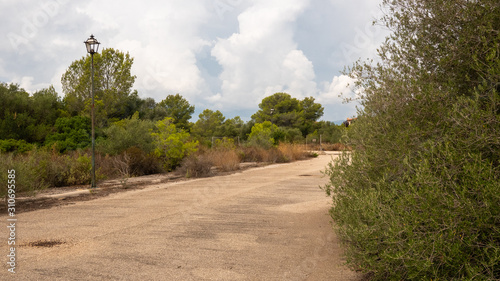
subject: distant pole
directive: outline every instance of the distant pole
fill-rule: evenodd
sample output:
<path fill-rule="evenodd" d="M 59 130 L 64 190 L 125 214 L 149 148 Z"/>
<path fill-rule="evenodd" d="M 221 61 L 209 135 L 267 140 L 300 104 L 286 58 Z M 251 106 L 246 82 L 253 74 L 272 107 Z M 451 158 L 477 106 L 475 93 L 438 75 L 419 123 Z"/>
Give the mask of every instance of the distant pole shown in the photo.
<path fill-rule="evenodd" d="M 91 56 L 91 94 L 92 98 L 91 102 L 91 127 L 92 149 L 92 153 L 91 166 L 92 164 L 91 173 L 91 188 L 96 188 L 95 165 L 95 113 L 94 90 L 94 64 L 93 55 L 98 52 L 99 43 L 92 34 L 88 40 L 84 42 L 86 45 L 87 51 Z"/>

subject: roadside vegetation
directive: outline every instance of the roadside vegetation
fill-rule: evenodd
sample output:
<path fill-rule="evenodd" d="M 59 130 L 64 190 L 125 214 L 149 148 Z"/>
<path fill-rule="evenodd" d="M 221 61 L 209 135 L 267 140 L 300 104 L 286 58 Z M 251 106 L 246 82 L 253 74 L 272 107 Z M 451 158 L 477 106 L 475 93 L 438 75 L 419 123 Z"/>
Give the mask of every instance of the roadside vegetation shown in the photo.
<path fill-rule="evenodd" d="M 345 244 L 348 264 L 354 269 L 366 272 L 372 280 L 500 280 L 500 127 L 499 123 L 500 63 L 500 3 L 496 0 L 466 1 L 431 1 L 385 0 L 382 7 L 387 14 L 378 22 L 393 31 L 379 50 L 379 63 L 359 62 L 349 69 L 350 75 L 357 80 L 363 107 L 343 144 L 353 147 L 353 152 L 346 153 L 325 170 L 332 182 L 323 188 L 334 199 L 331 213 L 338 233 Z"/>
<path fill-rule="evenodd" d="M 167 94 L 163 100 L 157 102 L 151 98 L 140 98 L 138 92 L 132 89 L 136 77 L 130 74 L 134 59 L 129 54 L 113 49 L 105 49 L 99 54 L 95 54 L 96 154 L 96 174 L 98 182 L 107 179 L 123 178 L 176 171 L 187 177 L 211 176 L 217 171 L 225 172 L 239 169 L 241 162 L 287 162 L 303 159 L 310 154 L 306 150 L 319 149 L 320 136 L 324 145 L 338 143 L 347 129 L 326 121 L 318 121 L 323 114 L 323 107 L 311 97 L 299 100 L 286 93 L 277 93 L 264 99 L 250 121 L 245 122 L 239 117 L 227 118 L 218 110 L 204 109 L 196 122 L 190 122 L 195 109 L 181 94 Z M 91 155 L 90 68 L 90 55 L 73 62 L 62 76 L 63 92 L 62 99 L 52 86 L 30 94 L 15 84 L 0 83 L 0 166 L 3 171 L 16 169 L 16 192 L 35 192 L 43 188 L 90 184 Z M 6 186 L 1 186 L 0 196 L 6 196 Z M 5 173 L 0 173 L 0 180 L 7 181 Z"/>

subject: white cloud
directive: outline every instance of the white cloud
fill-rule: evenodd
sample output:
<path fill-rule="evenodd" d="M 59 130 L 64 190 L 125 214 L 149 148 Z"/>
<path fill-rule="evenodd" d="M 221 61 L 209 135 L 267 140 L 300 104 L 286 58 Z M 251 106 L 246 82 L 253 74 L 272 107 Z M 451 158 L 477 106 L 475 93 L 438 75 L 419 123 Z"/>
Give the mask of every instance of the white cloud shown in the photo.
<path fill-rule="evenodd" d="M 346 99 L 355 99 L 359 98 L 359 89 L 355 89 L 354 80 L 348 76 L 342 75 L 333 77 L 332 82 L 325 82 L 323 85 L 323 90 L 319 95 L 317 101 L 325 106 L 325 114 L 331 117 L 333 121 L 344 119 L 347 117 L 355 116 L 357 111 L 356 107 L 358 104 L 355 100 L 345 104 Z M 341 108 L 341 110 L 337 109 Z"/>
<path fill-rule="evenodd" d="M 271 94 L 284 91 L 298 98 L 313 96 L 325 106 L 325 120 L 336 120 L 335 114 L 344 117 L 352 108 L 343 104 L 337 96 L 340 92 L 351 93 L 343 88 L 348 80 L 337 72 L 359 57 L 370 57 L 381 35 L 369 26 L 373 12 L 379 11 L 372 0 L 347 1 L 335 0 L 213 0 L 164 1 L 148 0 L 141 1 L 93 0 L 82 2 L 63 0 L 2 1 L 2 12 L 12 16 L 0 18 L 0 34 L 6 43 L 0 46 L 3 55 L 0 64 L 0 82 L 16 82 L 32 92 L 53 84 L 57 91 L 62 95 L 60 79 L 70 64 L 86 55 L 83 42 L 92 32 L 102 44 L 100 48 L 113 48 L 129 53 L 135 60 L 131 71 L 138 77 L 134 86 L 142 97 L 152 97 L 159 101 L 169 94 L 180 93 L 200 111 L 206 108 L 250 116 L 262 99 Z"/>
<path fill-rule="evenodd" d="M 333 78 L 331 83 L 324 83 L 324 88 L 322 93 L 321 93 L 319 98 L 322 102 L 331 104 L 340 103 L 346 98 L 356 98 L 356 94 L 354 90 L 354 80 L 348 76 L 342 75 L 333 77 Z"/>
<path fill-rule="evenodd" d="M 222 82 L 221 92 L 222 96 L 222 102 L 229 105 L 239 104 L 244 107 L 254 107 L 266 96 L 281 91 L 286 91 L 295 96 L 304 96 L 315 92 L 314 72 L 312 64 L 298 48 L 293 36 L 293 23 L 299 14 L 306 8 L 309 1 L 298 0 L 286 2 L 286 4 L 278 0 L 269 1 L 257 0 L 253 5 L 238 16 L 239 32 L 232 35 L 226 39 L 219 39 L 212 50 L 212 54 L 223 68 L 220 78 Z M 241 105 L 244 99 L 245 104 Z"/>
<path fill-rule="evenodd" d="M 99 39 L 104 47 L 112 47 L 124 51 L 128 51 L 134 59 L 133 71 L 137 76 L 135 86 L 143 96 L 148 96 L 162 101 L 168 94 L 179 93 L 192 100 L 201 95 L 206 87 L 204 80 L 197 66 L 196 54 L 206 45 L 211 45 L 208 41 L 202 39 L 198 31 L 210 16 L 203 0 L 195 0 L 193 1 L 166 1 L 119 2 L 120 9 L 116 9 L 117 1 L 106 2 L 94 1 L 86 7 L 85 11 L 95 22 L 94 26 L 104 35 L 114 35 Z M 93 7 L 99 3 L 98 13 Z"/>
<path fill-rule="evenodd" d="M 316 90 L 315 75 L 312 62 L 308 60 L 302 51 L 298 50 L 291 50 L 285 58 L 283 62 L 283 72 L 282 83 L 289 86 L 287 91 L 291 93 L 295 93 L 303 97 L 315 94 Z"/>
<path fill-rule="evenodd" d="M 28 76 L 25 76 L 21 77 L 14 77 L 11 82 L 18 85 L 29 93 L 33 93 L 39 90 L 45 88 L 47 88 L 51 85 L 48 83 L 43 83 L 33 84 L 34 80 L 34 77 Z"/>

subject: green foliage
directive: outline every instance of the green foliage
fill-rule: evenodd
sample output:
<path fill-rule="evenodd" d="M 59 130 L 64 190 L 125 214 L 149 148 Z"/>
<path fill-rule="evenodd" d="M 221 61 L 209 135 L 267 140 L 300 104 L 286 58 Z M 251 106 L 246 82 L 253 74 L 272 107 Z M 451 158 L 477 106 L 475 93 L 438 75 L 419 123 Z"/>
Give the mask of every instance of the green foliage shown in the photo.
<path fill-rule="evenodd" d="M 296 98 L 292 98 L 289 94 L 285 93 L 274 93 L 276 94 L 267 97 L 263 99 L 259 106 L 260 110 L 251 116 L 257 123 L 261 123 L 265 121 L 269 121 L 278 126 L 289 127 L 296 127 L 300 122 L 301 115 L 300 112 L 300 102 Z"/>
<path fill-rule="evenodd" d="M 242 131 L 244 127 L 245 124 L 243 120 L 238 116 L 235 117 L 231 119 L 227 119 L 224 121 L 223 128 L 224 133 L 223 136 L 226 137 L 231 138 L 235 138 L 239 137 L 242 138 Z"/>
<path fill-rule="evenodd" d="M 301 101 L 295 98 L 292 98 L 288 93 L 274 93 L 276 94 L 264 98 L 259 105 L 260 110 L 253 115 L 252 118 L 255 122 L 260 123 L 265 121 L 269 121 L 278 126 L 282 127 L 299 128 L 304 136 L 305 136 L 313 130 L 314 123 L 323 115 L 324 108 L 320 104 L 316 103 L 314 97 L 308 97 Z"/>
<path fill-rule="evenodd" d="M 55 121 L 62 111 L 62 104 L 58 96 L 53 87 L 50 87 L 37 92 L 31 96 L 17 85 L 0 83 L 0 99 L 2 102 L 0 105 L 0 139 L 9 139 L 24 140 L 29 143 L 37 143 L 42 144 L 47 136 L 50 132 Z"/>
<path fill-rule="evenodd" d="M 302 118 L 303 122 L 300 128 L 304 135 L 306 135 L 316 130 L 315 126 L 316 121 L 323 116 L 324 112 L 324 108 L 320 103 L 315 103 L 315 99 L 312 97 L 307 97 L 300 101 L 300 106 Z"/>
<path fill-rule="evenodd" d="M 131 74 L 131 68 L 133 63 L 133 59 L 130 55 L 111 48 L 108 48 L 99 53 L 94 54 L 94 69 L 95 101 L 99 106 L 96 105 L 96 122 L 103 125 L 107 124 L 107 120 L 116 118 L 121 119 L 129 117 L 137 110 L 138 102 L 138 98 L 137 93 L 132 92 L 132 87 L 135 81 L 135 76 Z M 87 55 L 79 60 L 73 62 L 69 67 L 62 77 L 61 81 L 63 86 L 64 98 L 68 111 L 73 115 L 84 114 L 90 117 L 91 97 L 91 56 Z"/>
<path fill-rule="evenodd" d="M 180 128 L 184 130 L 189 131 L 190 128 L 189 123 L 189 119 L 191 119 L 191 115 L 194 113 L 195 107 L 190 105 L 188 101 L 179 94 L 175 95 L 168 95 L 164 100 L 159 103 L 159 106 L 165 108 L 166 113 L 166 117 L 172 117 L 173 121 L 177 128 Z"/>
<path fill-rule="evenodd" d="M 205 109 L 202 113 L 199 114 L 199 118 L 194 125 L 191 131 L 197 138 L 209 141 L 212 137 L 220 137 L 224 136 L 224 124 L 225 118 L 223 114 L 219 110 L 215 111 L 215 112 L 209 109 Z"/>
<path fill-rule="evenodd" d="M 34 93 L 31 97 L 31 105 L 32 117 L 39 123 L 53 125 L 57 119 L 60 115 L 63 108 L 63 103 L 52 85 L 49 88 L 43 89 Z"/>
<path fill-rule="evenodd" d="M 275 141 L 275 142 L 296 143 L 303 143 L 304 139 L 302 135 L 302 133 L 299 128 L 282 127 L 278 127 L 280 128 L 274 133 L 273 137 Z"/>
<path fill-rule="evenodd" d="M 63 117 L 57 119 L 55 125 L 56 132 L 48 136 L 46 139 L 45 145 L 51 147 L 55 147 L 58 151 L 62 152 L 79 149 L 87 147 L 91 144 L 91 120 L 88 118 L 80 116 L 70 117 L 72 118 Z"/>
<path fill-rule="evenodd" d="M 318 123 L 318 129 L 317 133 L 322 136 L 323 143 L 324 142 L 326 142 L 334 144 L 335 143 L 340 143 L 342 138 L 344 134 L 346 134 L 348 128 L 344 128 L 346 127 L 342 125 L 337 125 L 332 122 L 326 121 L 321 121 L 319 122 Z"/>
<path fill-rule="evenodd" d="M 16 193 L 18 194 L 22 192 L 35 192 L 49 187 L 50 185 L 43 180 L 43 175 L 39 165 L 39 161 L 35 158 L 28 155 L 19 155 L 15 156 L 11 153 L 0 153 L 0 168 L 2 171 L 14 170 L 16 175 Z M 7 195 L 7 185 L 5 184 L 0 186 L 0 197 Z M 0 180 L 4 182 L 8 182 L 8 172 L 2 172 L 0 175 Z"/>
<path fill-rule="evenodd" d="M 140 120 L 138 112 L 129 119 L 124 119 L 114 123 L 109 127 L 103 130 L 104 133 L 107 138 L 99 142 L 98 147 L 104 152 L 113 155 L 119 154 L 131 147 L 137 147 L 144 151 L 147 154 L 151 153 L 154 149 L 153 138 L 149 132 L 154 129 L 154 122 L 147 120 Z"/>
<path fill-rule="evenodd" d="M 331 181 L 324 189 L 334 199 L 331 213 L 340 236 L 347 246 L 347 260 L 352 267 L 370 273 L 374 280 L 500 280 L 500 222 L 499 115 L 500 47 L 500 3 L 496 1 L 429 1 L 385 0 L 384 5 L 390 13 L 382 21 L 394 32 L 380 49 L 381 63 L 376 65 L 358 63 L 351 70 L 351 75 L 358 80 L 357 84 L 363 91 L 363 109 L 346 137 L 346 144 L 354 148 L 353 153 L 346 152 L 325 171 Z"/>
<path fill-rule="evenodd" d="M 90 184 L 90 178 L 91 160 L 90 155 L 81 152 L 77 152 L 67 155 L 62 155 L 42 149 L 35 149 L 29 152 L 31 153 L 15 155 L 11 153 L 4 153 L 0 154 L 0 169 L 5 171 L 14 169 L 16 172 L 16 191 L 19 193 L 27 192 L 31 193 L 39 191 L 49 187 L 54 187 L 75 185 Z M 7 182 L 7 173 L 0 173 L 0 180 Z M 0 190 L 0 196 L 6 195 L 6 189 L 3 185 Z M 98 172 L 98 177 L 103 177 Z"/>
<path fill-rule="evenodd" d="M 154 154 L 163 160 L 163 165 L 165 170 L 169 171 L 180 165 L 181 162 L 184 158 L 197 150 L 198 141 L 190 141 L 190 134 L 181 129 L 176 128 L 172 119 L 168 117 L 162 120 L 161 120 L 156 123 L 157 130 L 151 134 L 154 140 L 155 147 Z"/>
<path fill-rule="evenodd" d="M 69 170 L 65 171 L 65 176 L 66 180 L 64 184 L 66 185 L 89 184 L 91 180 L 91 155 L 78 155 L 75 161 L 70 161 L 71 165 L 69 166 Z"/>
<path fill-rule="evenodd" d="M 237 148 L 237 146 L 234 139 L 225 137 L 224 138 L 220 138 L 214 139 L 214 141 L 211 145 L 211 149 L 214 150 L 236 150 Z"/>
<path fill-rule="evenodd" d="M 140 119 L 150 120 L 155 122 L 163 119 L 166 117 L 168 117 L 168 113 L 165 107 L 161 106 L 155 102 L 156 101 L 152 98 L 147 98 L 141 101 L 141 102 L 138 110 L 140 114 Z"/>
<path fill-rule="evenodd" d="M 8 140 L 0 140 L 0 151 L 1 153 L 12 152 L 22 153 L 27 152 L 33 149 L 35 147 L 31 144 L 30 144 L 23 140 L 18 140 L 10 139 Z"/>
<path fill-rule="evenodd" d="M 277 126 L 268 121 L 261 123 L 257 123 L 252 127 L 251 132 L 248 139 L 249 145 L 254 146 L 260 147 L 268 149 L 275 145 L 275 141 L 274 137 L 273 137 L 278 130 Z"/>

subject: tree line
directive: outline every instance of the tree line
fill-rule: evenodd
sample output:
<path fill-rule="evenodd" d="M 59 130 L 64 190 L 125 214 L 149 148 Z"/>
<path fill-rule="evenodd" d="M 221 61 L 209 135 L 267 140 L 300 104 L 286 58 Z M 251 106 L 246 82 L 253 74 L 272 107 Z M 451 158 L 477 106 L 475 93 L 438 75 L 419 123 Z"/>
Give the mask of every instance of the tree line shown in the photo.
<path fill-rule="evenodd" d="M 258 110 L 247 123 L 239 117 L 227 118 L 218 110 L 204 109 L 196 122 L 190 122 L 196 108 L 179 94 L 170 94 L 157 103 L 153 98 L 141 98 L 133 87 L 136 77 L 130 73 L 134 61 L 130 54 L 109 48 L 94 56 L 95 82 L 96 135 L 98 146 L 107 152 L 120 153 L 115 150 L 106 151 L 110 139 L 116 139 L 112 134 L 118 132 L 116 128 L 121 127 L 128 131 L 127 122 L 143 122 L 142 126 L 156 131 L 156 122 L 169 118 L 170 122 L 178 129 L 188 133 L 190 139 L 208 145 L 213 137 L 237 138 L 242 141 L 247 141 L 255 124 L 267 122 L 272 123 L 270 135 L 274 144 L 278 142 L 301 142 L 305 137 L 322 135 L 325 141 L 338 142 L 342 134 L 341 129 L 332 122 L 320 121 L 324 108 L 311 97 L 299 100 L 286 93 L 277 93 L 263 99 Z M 90 103 L 91 97 L 90 56 L 86 56 L 73 62 L 62 76 L 63 96 L 58 95 L 53 86 L 30 94 L 15 84 L 0 83 L 0 152 L 25 152 L 37 147 L 47 147 L 63 153 L 69 151 L 86 148 L 90 145 Z"/>

